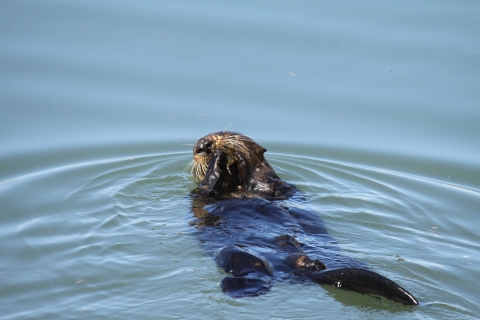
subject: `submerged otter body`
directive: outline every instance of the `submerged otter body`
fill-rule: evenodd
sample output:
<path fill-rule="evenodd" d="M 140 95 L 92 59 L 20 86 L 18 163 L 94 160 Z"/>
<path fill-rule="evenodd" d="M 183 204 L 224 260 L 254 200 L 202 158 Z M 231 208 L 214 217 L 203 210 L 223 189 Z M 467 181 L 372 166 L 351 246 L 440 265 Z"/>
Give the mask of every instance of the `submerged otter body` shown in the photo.
<path fill-rule="evenodd" d="M 391 280 L 371 271 L 362 263 L 342 255 L 333 238 L 329 235 L 321 218 L 313 212 L 302 209 L 303 197 L 296 188 L 280 179 L 265 159 L 263 155 L 266 150 L 249 138 L 241 134 L 233 132 L 217 132 L 206 136 L 198 140 L 194 148 L 194 159 L 192 163 L 192 174 L 200 181 L 198 188 L 191 191 L 194 233 L 203 249 L 214 257 L 217 264 L 231 275 L 223 279 L 221 285 L 224 292 L 233 297 L 254 296 L 268 292 L 275 280 L 306 281 L 332 285 L 340 288 L 382 296 L 394 301 L 409 305 L 419 304 L 414 296 Z"/>

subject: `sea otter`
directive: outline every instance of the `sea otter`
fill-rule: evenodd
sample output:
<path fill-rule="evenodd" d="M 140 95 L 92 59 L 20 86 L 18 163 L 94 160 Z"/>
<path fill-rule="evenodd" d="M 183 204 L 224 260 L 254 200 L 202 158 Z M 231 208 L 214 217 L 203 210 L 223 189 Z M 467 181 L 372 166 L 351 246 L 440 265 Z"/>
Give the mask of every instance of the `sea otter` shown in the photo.
<path fill-rule="evenodd" d="M 333 238 L 329 235 L 321 218 L 315 213 L 302 208 L 303 196 L 294 186 L 280 179 L 264 157 L 266 150 L 250 138 L 240 133 L 224 131 L 207 135 L 197 141 L 193 149 L 192 174 L 199 182 L 198 187 L 191 191 L 192 208 L 195 218 L 192 222 L 193 231 L 203 249 L 213 256 L 217 264 L 224 270 L 232 275 L 224 278 L 221 283 L 222 291 L 233 297 L 254 296 L 268 292 L 275 280 L 309 281 L 384 297 L 408 305 L 417 305 L 418 301 L 414 296 L 393 281 L 370 270 L 362 263 L 341 255 Z"/>

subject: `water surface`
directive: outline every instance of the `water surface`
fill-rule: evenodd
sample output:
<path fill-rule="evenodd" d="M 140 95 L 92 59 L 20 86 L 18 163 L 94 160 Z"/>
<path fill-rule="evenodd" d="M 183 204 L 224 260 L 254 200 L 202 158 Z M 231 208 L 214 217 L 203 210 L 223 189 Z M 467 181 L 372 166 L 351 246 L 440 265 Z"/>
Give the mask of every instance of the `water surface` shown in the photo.
<path fill-rule="evenodd" d="M 80 2 L 20 0 L 0 3 L 0 259 L 0 312 L 5 319 L 78 318 L 319 318 L 394 318 L 401 319 L 476 318 L 480 311 L 477 295 L 480 191 L 480 107 L 480 35 L 480 5 L 475 2 L 423 1 L 384 2 L 254 1 L 230 2 L 204 1 L 86 1 Z M 225 275 L 200 248 L 190 233 L 190 200 L 187 193 L 196 186 L 184 170 L 191 159 L 191 145 L 203 135 L 226 128 L 248 134 L 268 150 L 267 158 L 282 178 L 296 185 L 308 198 L 308 209 L 320 214 L 344 253 L 402 284 L 422 302 L 414 308 L 324 286 L 277 283 L 269 294 L 251 299 L 231 299 L 222 293 L 218 283 Z"/>

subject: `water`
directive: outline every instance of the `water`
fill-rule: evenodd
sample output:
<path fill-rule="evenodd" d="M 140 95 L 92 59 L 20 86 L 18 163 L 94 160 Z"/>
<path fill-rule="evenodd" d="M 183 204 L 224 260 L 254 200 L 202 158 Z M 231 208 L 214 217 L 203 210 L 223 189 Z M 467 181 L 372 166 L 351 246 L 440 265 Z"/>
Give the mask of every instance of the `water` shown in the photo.
<path fill-rule="evenodd" d="M 330 318 L 394 318 L 401 319 L 476 318 L 479 312 L 477 283 L 479 258 L 480 156 L 479 141 L 480 99 L 480 5 L 474 2 L 406 1 L 399 3 L 371 2 L 265 1 L 260 2 L 114 1 L 71 3 L 60 1 L 17 1 L 0 3 L 0 250 L 0 314 L 2 319 L 81 318 Z M 184 170 L 191 159 L 191 146 L 200 136 L 226 128 L 246 133 L 268 149 L 267 158 L 282 178 L 295 184 L 307 197 L 310 209 L 319 213 L 344 252 L 403 285 L 422 302 L 419 307 L 409 308 L 349 292 L 313 285 L 276 283 L 269 295 L 250 299 L 230 299 L 222 293 L 218 283 L 224 276 L 189 233 L 190 205 L 188 193 L 195 186 Z"/>

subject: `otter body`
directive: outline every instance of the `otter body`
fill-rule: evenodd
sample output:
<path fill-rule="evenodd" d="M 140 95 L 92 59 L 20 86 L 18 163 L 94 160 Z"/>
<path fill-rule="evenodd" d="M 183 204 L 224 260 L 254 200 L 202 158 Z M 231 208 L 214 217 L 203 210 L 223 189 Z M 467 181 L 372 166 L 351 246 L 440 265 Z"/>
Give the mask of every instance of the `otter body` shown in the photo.
<path fill-rule="evenodd" d="M 233 132 L 217 132 L 206 136 L 198 140 L 194 148 L 194 159 L 192 163 L 192 173 L 199 181 L 199 186 L 191 192 L 192 208 L 195 218 L 192 224 L 195 228 L 194 233 L 203 249 L 214 257 L 217 264 L 231 275 L 223 279 L 221 285 L 224 292 L 233 297 L 254 296 L 268 292 L 275 280 L 311 281 L 321 284 L 327 284 L 346 289 L 382 296 L 394 301 L 409 305 L 419 304 L 414 296 L 391 280 L 371 271 L 362 263 L 341 255 L 333 238 L 328 234 L 323 221 L 317 214 L 301 208 L 304 199 L 295 187 L 281 180 L 265 159 L 263 155 L 266 150 L 249 138 L 241 134 Z"/>

